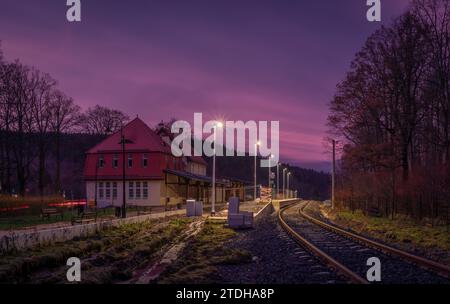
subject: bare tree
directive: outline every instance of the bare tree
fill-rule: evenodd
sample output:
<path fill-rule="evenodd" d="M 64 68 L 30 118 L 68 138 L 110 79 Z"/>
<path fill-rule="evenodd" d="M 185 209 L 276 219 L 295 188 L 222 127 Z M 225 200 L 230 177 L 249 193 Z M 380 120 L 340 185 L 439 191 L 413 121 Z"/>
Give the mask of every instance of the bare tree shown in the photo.
<path fill-rule="evenodd" d="M 5 72 L 6 72 L 5 65 L 3 58 L 3 54 L 1 48 L 1 40 L 0 42 L 0 192 L 10 192 L 10 188 L 11 172 L 9 154 L 9 147 L 7 144 L 7 131 L 6 131 L 9 127 L 10 123 L 9 119 L 10 115 L 10 109 L 9 105 L 6 101 L 6 88 L 4 84 Z"/>
<path fill-rule="evenodd" d="M 50 120 L 51 129 L 55 137 L 55 151 L 56 161 L 55 184 L 55 191 L 58 195 L 61 191 L 61 135 L 64 133 L 69 132 L 79 123 L 80 117 L 80 107 L 74 104 L 73 100 L 65 95 L 57 90 L 53 92 L 52 101 L 50 108 L 51 118 Z"/>
<path fill-rule="evenodd" d="M 4 99 L 9 111 L 8 124 L 7 131 L 8 137 L 7 141 L 10 148 L 15 167 L 18 184 L 18 193 L 23 196 L 26 191 L 27 182 L 30 175 L 30 166 L 35 157 L 35 144 L 32 140 L 30 135 L 34 132 L 34 124 L 32 102 L 33 98 L 29 98 L 33 95 L 29 82 L 31 70 L 17 61 L 5 65 L 5 69 L 3 80 L 5 90 L 4 95 Z"/>
<path fill-rule="evenodd" d="M 83 116 L 82 115 L 81 123 L 83 131 L 89 134 L 106 135 L 110 134 L 119 130 L 123 125 L 123 124 L 129 120 L 128 116 L 122 112 L 118 110 L 111 109 L 97 105 L 93 108 L 89 108 Z"/>
<path fill-rule="evenodd" d="M 431 47 L 431 64 L 434 74 L 430 81 L 430 91 L 434 93 L 432 97 L 434 117 L 432 117 L 435 128 L 431 142 L 439 145 L 442 150 L 442 157 L 445 162 L 450 162 L 450 3 L 446 0 L 413 0 L 413 11 L 423 24 L 429 27 L 430 31 L 427 40 Z"/>
<path fill-rule="evenodd" d="M 36 135 L 36 140 L 38 151 L 39 168 L 38 171 L 38 184 L 40 195 L 44 196 L 45 180 L 46 164 L 47 150 L 49 142 L 49 134 L 51 123 L 51 101 L 53 90 L 56 85 L 56 81 L 47 74 L 43 74 L 37 70 L 32 69 L 29 79 L 29 102 L 31 106 L 31 112 L 34 123 L 34 131 Z"/>
<path fill-rule="evenodd" d="M 439 78 L 434 66 L 433 47 L 430 43 L 431 27 L 411 12 L 407 12 L 393 22 L 391 27 L 383 27 L 370 37 L 363 48 L 357 55 L 345 80 L 338 85 L 337 93 L 330 106 L 331 113 L 328 120 L 332 133 L 346 143 L 342 163 L 345 183 L 341 183 L 344 198 L 349 196 L 352 203 L 355 196 L 364 201 L 364 208 L 372 204 L 385 207 L 385 214 L 395 214 L 397 207 L 396 203 L 399 199 L 398 188 L 403 187 L 401 193 L 403 205 L 409 213 L 413 212 L 414 192 L 418 183 L 418 176 L 410 173 L 420 169 L 429 153 L 429 146 L 425 140 L 427 130 L 433 130 L 438 124 L 436 118 L 442 107 L 430 101 L 435 90 L 429 85 Z M 396 178 L 397 168 L 401 168 L 402 178 L 399 183 Z"/>

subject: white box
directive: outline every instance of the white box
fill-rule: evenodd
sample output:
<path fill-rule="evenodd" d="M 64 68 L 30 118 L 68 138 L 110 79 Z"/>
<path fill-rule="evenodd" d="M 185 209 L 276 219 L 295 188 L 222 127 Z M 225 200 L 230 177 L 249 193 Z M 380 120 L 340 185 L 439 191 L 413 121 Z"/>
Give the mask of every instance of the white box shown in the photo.
<path fill-rule="evenodd" d="M 196 216 L 196 209 L 195 211 L 196 204 L 195 200 L 187 200 L 186 203 L 186 215 L 187 217 L 191 217 Z"/>
<path fill-rule="evenodd" d="M 195 204 L 195 216 L 203 216 L 203 202 L 201 201 L 196 201 Z"/>
<path fill-rule="evenodd" d="M 230 214 L 229 212 L 228 217 L 228 226 L 231 228 L 241 228 L 244 224 L 244 216 L 241 214 Z"/>
<path fill-rule="evenodd" d="M 253 223 L 254 217 L 253 212 L 242 212 L 241 215 L 242 213 L 244 217 L 243 221 L 244 223 L 242 224 L 246 227 L 244 228 L 249 228 L 253 227 Z"/>
<path fill-rule="evenodd" d="M 231 214 L 239 214 L 240 202 L 238 197 L 230 197 L 229 200 L 228 209 L 228 213 Z"/>
<path fill-rule="evenodd" d="M 241 212 L 243 213 L 233 214 L 228 214 L 228 225 L 230 228 L 241 229 L 252 228 L 253 226 L 253 212 Z"/>

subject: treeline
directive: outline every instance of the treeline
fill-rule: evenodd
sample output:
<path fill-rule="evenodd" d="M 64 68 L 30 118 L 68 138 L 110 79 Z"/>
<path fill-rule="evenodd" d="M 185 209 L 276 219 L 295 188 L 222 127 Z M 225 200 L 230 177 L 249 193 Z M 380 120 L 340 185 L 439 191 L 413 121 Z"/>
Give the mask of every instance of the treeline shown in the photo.
<path fill-rule="evenodd" d="M 328 122 L 332 136 L 339 139 L 342 153 L 336 196 L 338 202 L 353 209 L 358 208 L 367 211 L 371 208 L 378 208 L 385 216 L 393 216 L 397 213 L 407 214 L 419 219 L 424 217 L 447 218 L 450 199 L 450 3 L 446 0 L 414 0 L 407 12 L 395 20 L 391 26 L 383 27 L 373 34 L 357 54 L 344 81 L 338 85 L 336 94 L 331 103 Z"/>
<path fill-rule="evenodd" d="M 64 134 L 81 133 L 96 135 L 106 135 L 119 129 L 129 119 L 126 115 L 119 111 L 106 108 L 98 105 L 83 112 L 79 106 L 59 88 L 57 82 L 51 76 L 36 69 L 23 64 L 19 61 L 7 62 L 4 58 L 0 48 L 0 193 L 23 195 L 36 192 L 41 195 L 62 194 L 61 173 L 62 141 Z M 47 172 L 47 162 L 51 158 L 55 164 L 53 172 Z M 37 184 L 37 192 L 29 188 L 30 184 Z M 85 162 L 83 157 L 79 162 Z"/>
<path fill-rule="evenodd" d="M 279 190 L 282 191 L 283 179 L 283 168 L 292 173 L 289 179 L 290 189 L 298 192 L 299 197 L 306 199 L 323 200 L 329 199 L 330 195 L 330 191 L 331 179 L 330 174 L 302 168 L 283 163 L 279 167 Z M 218 156 L 216 159 L 217 175 L 223 177 L 233 178 L 248 182 L 251 187 L 254 182 L 254 156 L 236 157 L 222 157 Z M 269 168 L 259 167 L 260 159 L 258 156 L 257 167 L 257 183 L 267 187 L 269 176 Z M 204 158 L 208 163 L 208 175 L 212 176 L 212 158 Z M 271 183 L 275 182 L 275 188 L 277 180 L 276 175 L 277 168 L 272 166 L 271 171 L 275 176 Z M 287 179 L 285 183 L 287 188 Z"/>

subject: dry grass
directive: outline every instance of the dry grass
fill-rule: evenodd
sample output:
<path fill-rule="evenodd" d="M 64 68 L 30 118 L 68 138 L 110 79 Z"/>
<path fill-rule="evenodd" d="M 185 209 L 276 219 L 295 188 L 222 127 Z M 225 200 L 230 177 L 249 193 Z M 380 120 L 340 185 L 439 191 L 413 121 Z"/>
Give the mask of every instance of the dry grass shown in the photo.
<path fill-rule="evenodd" d="M 143 263 L 148 263 L 148 259 L 156 252 L 182 232 L 192 220 L 176 218 L 165 222 L 156 220 L 126 225 L 99 233 L 97 235 L 85 238 L 80 238 L 46 247 L 38 248 L 6 256 L 0 257 L 0 283 L 65 283 L 66 260 L 70 257 L 79 257 L 82 261 L 82 283 L 108 283 L 121 281 L 129 279 L 134 268 L 138 267 Z"/>
<path fill-rule="evenodd" d="M 397 246 L 405 250 L 413 251 L 417 251 L 422 254 L 441 261 L 445 263 L 450 263 L 450 238 L 448 230 L 445 226 L 441 226 L 433 227 L 426 225 L 419 224 L 415 221 L 407 217 L 398 215 L 394 220 L 388 218 L 378 217 L 370 217 L 366 216 L 360 211 L 352 212 L 348 210 L 341 210 L 331 213 L 329 209 L 322 208 L 322 213 L 327 215 L 332 221 L 341 226 L 348 227 L 355 231 Z"/>
<path fill-rule="evenodd" d="M 169 284 L 191 284 L 216 283 L 220 282 L 220 278 L 216 276 L 217 265 L 247 263 L 251 262 L 252 255 L 246 251 L 228 248 L 224 247 L 224 243 L 231 238 L 236 235 L 236 232 L 223 226 L 223 223 L 211 222 L 206 222 L 202 230 L 185 249 L 181 257 L 163 273 L 157 283 Z"/>

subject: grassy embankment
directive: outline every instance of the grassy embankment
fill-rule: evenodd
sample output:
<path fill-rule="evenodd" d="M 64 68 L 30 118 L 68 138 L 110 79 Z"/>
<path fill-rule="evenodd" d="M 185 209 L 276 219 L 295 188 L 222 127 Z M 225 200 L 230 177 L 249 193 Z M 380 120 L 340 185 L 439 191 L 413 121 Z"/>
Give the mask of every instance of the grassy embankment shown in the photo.
<path fill-rule="evenodd" d="M 335 223 L 344 227 L 348 227 L 354 231 L 396 246 L 402 249 L 410 251 L 415 251 L 418 253 L 440 261 L 441 262 L 450 264 L 450 234 L 446 226 L 437 226 L 433 227 L 430 225 L 419 223 L 405 216 L 398 215 L 393 219 L 381 217 L 370 217 L 366 216 L 360 211 L 351 212 L 350 210 L 345 209 L 332 212 L 329 208 L 322 207 L 322 213 Z"/>
<path fill-rule="evenodd" d="M 152 256 L 168 244 L 184 230 L 192 220 L 176 218 L 168 221 L 156 220 L 133 224 L 124 225 L 120 227 L 101 232 L 94 236 L 85 238 L 81 238 L 48 246 L 10 254 L 0 258 L 0 283 L 66 283 L 66 273 L 67 269 L 66 262 L 69 257 L 79 257 L 82 261 L 82 283 L 111 283 L 124 281 L 130 279 L 133 271 L 151 261 Z"/>

